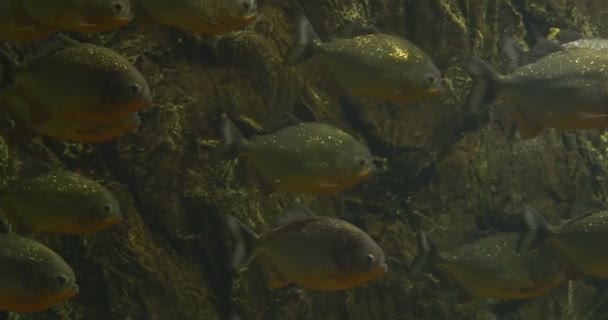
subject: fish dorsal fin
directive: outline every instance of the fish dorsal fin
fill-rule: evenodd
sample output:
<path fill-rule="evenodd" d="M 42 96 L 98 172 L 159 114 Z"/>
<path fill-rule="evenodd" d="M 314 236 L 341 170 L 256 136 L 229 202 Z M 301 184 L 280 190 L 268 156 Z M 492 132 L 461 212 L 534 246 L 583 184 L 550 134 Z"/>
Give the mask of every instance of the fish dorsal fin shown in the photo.
<path fill-rule="evenodd" d="M 358 22 L 353 21 L 349 21 L 344 24 L 337 29 L 334 34 L 335 34 L 337 38 L 352 38 L 360 36 L 375 34 L 380 34 L 382 33 L 377 27 L 368 25 L 364 25 Z"/>
<path fill-rule="evenodd" d="M 569 215 L 569 219 L 565 223 L 570 223 L 579 220 L 583 219 L 587 217 L 600 211 L 608 210 L 608 204 L 599 199 L 593 198 L 588 199 L 580 199 L 576 200 L 572 206 Z"/>
<path fill-rule="evenodd" d="M 307 207 L 303 205 L 297 205 L 299 206 L 292 207 L 284 211 L 283 215 L 277 219 L 277 226 L 284 226 L 295 222 L 312 219 L 316 217 L 315 213 L 313 212 Z"/>
<path fill-rule="evenodd" d="M 266 134 L 274 133 L 280 130 L 285 128 L 302 124 L 303 122 L 292 114 L 287 112 L 285 112 L 283 117 L 279 119 L 274 120 L 265 125 L 264 124 L 263 133 Z"/>
<path fill-rule="evenodd" d="M 25 60 L 27 62 L 36 60 L 50 55 L 54 53 L 63 49 L 75 46 L 82 43 L 65 35 L 60 33 L 56 33 L 50 38 L 46 40 L 41 41 L 35 45 L 33 49 L 33 53 L 26 55 Z"/>

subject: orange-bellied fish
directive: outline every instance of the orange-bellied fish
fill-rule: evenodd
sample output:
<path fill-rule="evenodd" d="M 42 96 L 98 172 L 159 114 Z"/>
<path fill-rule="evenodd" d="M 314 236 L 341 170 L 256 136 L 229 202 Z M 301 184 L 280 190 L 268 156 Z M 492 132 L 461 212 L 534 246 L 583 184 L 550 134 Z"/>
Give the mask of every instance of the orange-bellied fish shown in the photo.
<path fill-rule="evenodd" d="M 440 72 L 427 54 L 410 41 L 386 34 L 368 34 L 346 39 L 335 39 L 328 42 L 321 42 L 307 19 L 303 17 L 300 22 L 298 39 L 285 55 L 285 61 L 289 64 L 298 64 L 313 55 L 318 57 L 329 71 L 344 95 L 371 97 L 399 103 L 410 103 L 439 94 L 444 90 Z"/>
<path fill-rule="evenodd" d="M 114 123 L 90 123 L 67 120 L 57 116 L 51 116 L 41 123 L 31 125 L 30 128 L 33 131 L 59 140 L 82 143 L 99 143 L 108 141 L 129 133 L 137 131 L 141 121 L 139 114 L 135 113 L 124 120 L 121 120 Z"/>
<path fill-rule="evenodd" d="M 238 270 L 253 261 L 258 263 L 267 276 L 270 288 L 280 288 L 292 284 L 309 289 L 323 291 L 332 291 L 343 290 L 359 286 L 386 273 L 388 269 L 383 251 L 371 237 L 359 228 L 343 220 L 326 217 L 316 217 L 307 208 L 293 208 L 287 213 L 280 226 L 259 236 L 255 234 L 234 217 L 228 216 L 228 225 L 237 238 L 234 254 L 233 266 Z"/>
<path fill-rule="evenodd" d="M 439 251 L 434 244 L 422 231 L 418 241 L 418 254 L 411 265 L 410 270 L 413 276 L 419 276 L 423 273 L 431 271 L 435 267 L 440 268 L 454 284 L 460 288 L 464 297 L 469 296 L 499 299 L 522 299 L 540 296 L 563 283 L 565 278 L 558 259 L 548 247 L 542 247 L 532 251 L 520 254 L 515 251 L 518 237 L 518 233 L 501 233 L 483 238 L 449 252 Z"/>
<path fill-rule="evenodd" d="M 554 128 L 563 130 L 599 128 L 608 126 L 608 92 L 605 88 L 608 81 L 608 68 L 604 67 L 608 64 L 608 52 L 584 48 L 577 48 L 555 52 L 533 63 L 519 67 L 510 75 L 500 75 L 478 57 L 472 57 L 468 63 L 468 70 L 474 80 L 469 103 L 476 109 L 480 109 L 499 98 L 503 100 L 509 112 L 516 122 L 521 138 L 528 139 L 535 137 L 545 128 Z"/>
<path fill-rule="evenodd" d="M 183 30 L 210 36 L 218 36 L 246 26 L 253 22 L 257 16 L 257 0 L 175 0 L 171 1 L 159 0 L 137 0 L 138 8 L 143 11 L 144 16 L 149 20 L 177 28 Z"/>
<path fill-rule="evenodd" d="M 54 0 L 50 1 L 46 0 L 18 0 L 24 15 L 41 24 L 47 26 L 61 30 L 79 32 L 96 32 L 105 31 L 119 27 L 130 22 L 132 18 L 130 0 Z"/>
<path fill-rule="evenodd" d="M 524 206 L 524 216 L 528 230 L 522 234 L 518 244 L 518 251 L 525 252 L 539 245 L 545 244 L 553 248 L 561 259 L 568 276 L 575 278 L 583 276 L 592 276 L 604 278 L 608 278 L 608 253 L 606 253 L 605 244 L 608 240 L 608 210 L 602 210 L 579 216 L 559 226 L 552 226 L 533 208 L 529 206 Z"/>
<path fill-rule="evenodd" d="M 120 222 L 122 218 L 119 203 L 106 188 L 94 181 L 79 174 L 63 170 L 54 170 L 38 176 L 21 180 L 17 182 L 0 195 L 0 207 L 8 214 L 9 220 L 15 221 L 17 225 L 21 225 L 35 230 L 66 234 L 83 234 L 95 232 L 105 229 Z"/>
<path fill-rule="evenodd" d="M 0 273 L 0 310 L 23 313 L 30 312 L 40 312 L 53 306 L 64 302 L 78 293 L 75 274 L 71 267 L 56 253 L 38 241 L 11 233 L 1 233 L 0 238 L 0 265 L 2 269 Z M 35 198 L 29 201 L 36 202 Z"/>
<path fill-rule="evenodd" d="M 284 191 L 314 193 L 330 193 L 344 191 L 369 178 L 374 173 L 374 168 L 372 156 L 368 148 L 362 143 L 347 133 L 330 125 L 316 122 L 298 123 L 281 129 L 273 133 L 257 136 L 249 140 L 245 139 L 226 115 L 222 114 L 221 125 L 224 141 L 218 152 L 233 157 L 238 157 L 244 160 L 251 173 L 259 182 L 262 192 L 269 193 L 276 191 Z"/>
<path fill-rule="evenodd" d="M 24 13 L 19 0 L 4 0 L 0 2 L 0 40 L 15 41 L 27 41 L 46 39 L 59 30 L 56 28 L 42 24 L 33 20 Z"/>
<path fill-rule="evenodd" d="M 149 107 L 152 101 L 148 83 L 139 71 L 126 59 L 110 49 L 91 44 L 79 43 L 67 38 L 58 38 L 57 49 L 51 50 L 23 64 L 18 64 L 6 57 L 11 64 L 8 77 L 11 83 L 0 91 L 0 107 L 7 111 L 16 122 L 26 127 L 40 125 L 50 118 L 56 116 L 66 120 L 87 123 L 115 123 L 131 117 L 134 112 Z"/>

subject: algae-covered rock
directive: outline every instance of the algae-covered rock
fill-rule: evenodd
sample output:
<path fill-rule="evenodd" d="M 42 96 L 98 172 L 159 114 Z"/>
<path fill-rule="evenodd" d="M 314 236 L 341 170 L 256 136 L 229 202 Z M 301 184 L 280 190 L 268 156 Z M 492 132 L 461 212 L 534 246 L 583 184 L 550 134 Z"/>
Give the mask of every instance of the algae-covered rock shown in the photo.
<path fill-rule="evenodd" d="M 98 146 L 67 144 L 41 137 L 26 145 L 17 142 L 9 121 L 2 121 L 0 152 L 0 185 L 5 186 L 22 175 L 20 168 L 37 158 L 59 168 L 77 171 L 97 180 L 116 194 L 125 217 L 121 225 L 85 237 L 29 234 L 60 253 L 75 271 L 81 292 L 66 305 L 35 315 L 10 315 L 10 319 L 227 319 L 236 311 L 246 320 L 337 319 L 352 320 L 393 319 L 597 319 L 608 299 L 600 294 L 605 284 L 570 283 L 541 298 L 515 303 L 478 299 L 462 305 L 450 297 L 451 288 L 439 272 L 417 280 L 408 277 L 407 266 L 416 253 L 415 231 L 423 229 L 444 249 L 462 244 L 482 221 L 497 221 L 519 214 L 522 204 L 529 203 L 554 221 L 565 215 L 575 198 L 588 195 L 607 198 L 608 142 L 600 130 L 561 133 L 549 130 L 533 140 L 523 141 L 516 135 L 513 122 L 500 103 L 479 114 L 471 114 L 465 104 L 471 81 L 463 66 L 469 54 L 477 54 L 502 70 L 505 63 L 498 44 L 504 34 L 528 42 L 555 26 L 580 30 L 592 36 L 608 34 L 604 1 L 538 0 L 534 1 L 390 0 L 261 0 L 258 20 L 246 29 L 211 39 L 161 26 L 131 24 L 114 32 L 95 35 L 71 34 L 77 39 L 107 46 L 126 56 L 147 78 L 155 100 L 154 107 L 141 115 L 142 123 L 138 132 Z M 344 292 L 320 293 L 294 288 L 269 291 L 259 270 L 254 267 L 234 278 L 229 265 L 231 239 L 221 223 L 226 214 L 234 215 L 257 232 L 269 228 L 285 208 L 302 202 L 319 214 L 341 217 L 368 232 L 385 250 L 390 272 L 365 286 Z M 342 194 L 317 196 L 282 193 L 262 197 L 246 171 L 235 162 L 214 162 L 209 153 L 219 142 L 218 121 L 220 112 L 228 113 L 246 135 L 255 134 L 265 122 L 289 112 L 304 120 L 329 122 L 365 141 L 382 163 L 373 178 Z M 296 20 L 305 13 L 323 40 L 337 37 L 340 26 L 348 22 L 359 22 L 411 40 L 428 53 L 446 78 L 449 92 L 407 107 L 367 99 L 337 98 L 328 93 L 323 65 L 313 60 L 295 68 L 284 64 L 282 56 L 296 37 Z"/>

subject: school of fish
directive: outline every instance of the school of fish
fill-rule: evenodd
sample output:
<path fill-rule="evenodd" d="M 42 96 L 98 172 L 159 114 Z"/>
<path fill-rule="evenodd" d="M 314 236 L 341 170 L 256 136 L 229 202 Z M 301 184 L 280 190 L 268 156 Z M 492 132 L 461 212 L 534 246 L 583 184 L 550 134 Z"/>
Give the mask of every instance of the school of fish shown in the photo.
<path fill-rule="evenodd" d="M 0 40 L 38 43 L 36 51 L 18 61 L 10 54 L 0 50 L 1 69 L 0 108 L 21 130 L 59 140 L 82 143 L 101 143 L 135 132 L 141 123 L 139 113 L 153 106 L 153 92 L 144 75 L 127 58 L 106 47 L 73 40 L 60 32 L 94 33 L 117 29 L 130 23 L 135 17 L 142 25 L 159 24 L 213 38 L 247 27 L 259 17 L 257 0 L 135 0 L 133 4 L 127 0 L 0 0 Z M 560 224 L 550 224 L 540 213 L 526 204 L 521 215 L 527 229 L 520 233 L 500 232 L 450 250 L 440 250 L 424 231 L 418 233 L 418 253 L 408 270 L 415 279 L 436 269 L 443 273 L 461 298 L 525 299 L 540 296 L 570 280 L 586 277 L 608 278 L 608 256 L 602 246 L 608 239 L 608 209 L 582 214 Z M 86 235 L 109 229 L 123 221 L 120 204 L 109 189 L 85 175 L 61 169 L 50 169 L 34 176 L 23 175 L 0 192 L 0 209 L 12 227 L 0 235 L 0 310 L 15 312 L 40 312 L 70 299 L 80 292 L 75 272 L 60 255 L 36 240 L 18 234 L 32 231 L 55 234 Z M 465 67 L 474 81 L 467 104 L 479 113 L 500 99 L 515 122 L 522 140 L 535 138 L 546 128 L 566 130 L 608 127 L 608 40 L 584 37 L 581 33 L 552 29 L 548 38 L 540 37 L 529 51 L 524 51 L 515 38 L 505 37 L 500 45 L 509 61 L 509 73 L 501 74 L 479 57 L 470 57 Z M 366 285 L 389 272 L 386 256 L 380 245 L 363 229 L 330 213 L 321 217 L 302 205 L 285 210 L 274 228 L 257 233 L 233 214 L 225 213 L 226 226 L 233 236 L 232 267 L 240 273 L 253 263 L 264 272 L 268 289 L 277 289 L 292 285 L 315 291 L 339 291 Z M 344 192 L 374 177 L 375 169 L 373 153 L 355 134 L 327 123 L 301 121 L 292 116 L 260 135 L 245 136 L 231 115 L 221 112 L 219 126 L 223 142 L 216 147 L 211 158 L 219 161 L 239 159 L 262 196 L 281 192 L 329 194 Z M 370 28 L 362 28 L 352 34 L 323 41 L 305 16 L 297 22 L 293 45 L 284 54 L 284 64 L 295 67 L 316 59 L 328 73 L 326 90 L 333 94 L 407 105 L 442 95 L 446 90 L 443 76 L 428 54 L 411 41 Z"/>

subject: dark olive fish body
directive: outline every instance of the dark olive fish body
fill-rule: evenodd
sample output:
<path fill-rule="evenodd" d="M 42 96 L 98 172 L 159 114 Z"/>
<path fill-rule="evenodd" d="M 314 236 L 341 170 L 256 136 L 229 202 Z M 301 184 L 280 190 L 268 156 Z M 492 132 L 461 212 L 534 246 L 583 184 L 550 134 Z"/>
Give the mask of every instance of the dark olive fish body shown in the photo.
<path fill-rule="evenodd" d="M 4 0 L 0 2 L 0 40 L 15 41 L 24 41 L 41 40 L 47 38 L 57 31 L 56 28 L 36 22 L 26 15 L 21 8 L 19 0 Z"/>
<path fill-rule="evenodd" d="M 136 112 L 124 120 L 118 121 L 114 123 L 87 123 L 63 119 L 60 117 L 50 117 L 38 124 L 32 124 L 30 127 L 33 131 L 50 137 L 64 141 L 68 141 L 82 143 L 100 143 L 112 140 L 123 135 L 137 131 L 140 124 L 141 120 Z"/>
<path fill-rule="evenodd" d="M 235 155 L 243 159 L 254 176 L 261 184 L 264 192 L 281 191 L 316 193 L 330 193 L 344 191 L 369 178 L 373 174 L 374 170 L 371 153 L 366 146 L 347 133 L 331 125 L 319 123 L 301 123 L 281 129 L 275 133 L 258 136 L 250 140 L 245 140 L 231 122 L 223 115 L 222 124 L 225 142 L 224 147 L 232 148 Z"/>
<path fill-rule="evenodd" d="M 157 0 L 137 0 L 139 8 L 143 10 L 148 19 L 183 30 L 211 36 L 218 36 L 245 27 L 254 21 L 257 16 L 257 0 L 177 0 L 173 1 Z"/>
<path fill-rule="evenodd" d="M 118 223 L 122 218 L 119 203 L 107 189 L 99 184 L 79 174 L 61 170 L 56 170 L 31 178 L 19 181 L 5 191 L 0 198 L 1 207 L 18 224 L 36 230 L 67 234 L 85 234 L 99 231 Z"/>
<path fill-rule="evenodd" d="M 332 291 L 343 290 L 359 286 L 386 273 L 388 268 L 385 262 L 383 251 L 369 235 L 353 225 L 343 220 L 325 217 L 310 217 L 297 219 L 270 231 L 258 237 L 239 223 L 235 218 L 230 218 L 231 229 L 236 233 L 246 233 L 249 240 L 249 252 L 239 249 L 235 250 L 235 265 L 237 269 L 251 261 L 258 263 L 269 278 L 269 288 L 280 288 L 290 284 L 294 284 L 304 288 L 321 291 Z"/>
<path fill-rule="evenodd" d="M 553 227 L 533 208 L 526 206 L 524 210 L 525 219 L 529 229 L 522 236 L 517 249 L 524 252 L 536 245 L 545 243 L 554 249 L 562 261 L 567 270 L 570 277 L 575 278 L 582 276 L 593 276 L 603 278 L 608 278 L 608 254 L 606 254 L 605 244 L 608 243 L 608 211 L 601 211 L 582 216 L 569 221 L 562 225 Z"/>
<path fill-rule="evenodd" d="M 58 254 L 37 241 L 11 233 L 0 234 L 0 310 L 16 312 L 39 312 L 64 302 L 78 293 L 78 288 L 73 270 Z"/>
<path fill-rule="evenodd" d="M 302 18 L 300 23 L 299 38 L 287 53 L 285 59 L 287 63 L 294 64 L 298 63 L 313 55 L 318 56 L 345 95 L 371 97 L 398 103 L 411 103 L 441 93 L 443 90 L 440 72 L 425 52 L 411 42 L 391 35 L 377 33 L 361 35 L 347 39 L 335 39 L 325 43 L 321 42 L 306 18 Z"/>
<path fill-rule="evenodd" d="M 41 24 L 61 30 L 79 32 L 98 32 L 105 31 L 119 27 L 130 22 L 132 18 L 130 2 L 127 0 L 55 0 L 51 1 L 45 0 L 19 0 L 25 14 Z"/>
<path fill-rule="evenodd" d="M 486 105 L 497 98 L 502 98 L 509 111 L 516 121 L 522 138 L 527 139 L 535 137 L 545 128 L 554 128 L 563 130 L 574 129 L 588 129 L 608 126 L 608 57 L 608 53 L 592 49 L 578 48 L 554 53 L 535 62 L 516 69 L 514 73 L 504 76 L 498 75 L 486 64 L 478 58 L 473 58 L 469 63 L 469 70 L 475 79 L 471 95 L 471 103 L 478 109 Z"/>
<path fill-rule="evenodd" d="M 151 103 L 150 91 L 147 82 L 135 67 L 123 57 L 110 49 L 90 44 L 75 44 L 33 60 L 14 71 L 13 90 L 10 94 L 18 94 L 23 102 L 27 104 L 26 108 L 30 110 L 30 121 L 36 122 L 37 118 L 43 119 L 47 114 L 60 116 L 65 119 L 93 123 L 111 123 L 125 119 L 138 110 L 148 107 Z"/>
<path fill-rule="evenodd" d="M 501 233 L 483 238 L 473 243 L 462 246 L 450 252 L 437 252 L 432 243 L 427 240 L 420 246 L 421 250 L 411 269 L 417 272 L 428 271 L 433 266 L 439 267 L 449 278 L 471 296 L 498 299 L 522 299 L 540 296 L 564 282 L 564 275 L 561 269 L 559 261 L 547 247 L 521 254 L 516 252 L 518 233 Z"/>

